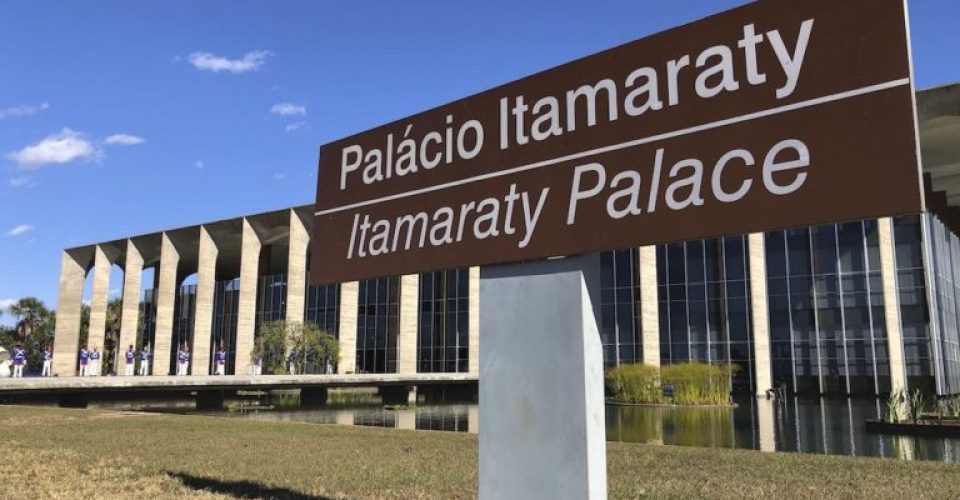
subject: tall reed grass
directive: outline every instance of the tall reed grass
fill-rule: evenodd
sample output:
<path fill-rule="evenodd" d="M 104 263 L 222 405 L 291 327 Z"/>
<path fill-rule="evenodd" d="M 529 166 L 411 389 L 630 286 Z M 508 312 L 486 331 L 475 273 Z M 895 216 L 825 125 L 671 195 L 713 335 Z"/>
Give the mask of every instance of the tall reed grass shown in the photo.
<path fill-rule="evenodd" d="M 615 401 L 626 403 L 651 404 L 706 405 L 729 405 L 732 376 L 739 368 L 732 364 L 709 364 L 697 362 L 663 365 L 660 369 L 642 364 L 624 364 L 609 370 L 606 374 L 606 383 L 608 391 Z M 664 396 L 664 386 L 673 386 L 672 397 Z"/>

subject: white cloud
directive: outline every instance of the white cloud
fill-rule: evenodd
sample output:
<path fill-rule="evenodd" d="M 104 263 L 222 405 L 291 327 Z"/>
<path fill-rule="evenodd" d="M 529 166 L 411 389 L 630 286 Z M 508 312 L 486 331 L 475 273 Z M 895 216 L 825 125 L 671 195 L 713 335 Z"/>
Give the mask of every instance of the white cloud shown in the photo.
<path fill-rule="evenodd" d="M 48 109 L 49 105 L 46 101 L 38 105 L 20 105 L 4 109 L 0 109 L 0 119 L 11 117 L 19 117 L 30 116 Z"/>
<path fill-rule="evenodd" d="M 115 134 L 108 137 L 104 140 L 104 144 L 111 145 L 122 145 L 127 146 L 141 144 L 145 142 L 143 138 L 138 136 L 122 133 L 120 134 Z"/>
<path fill-rule="evenodd" d="M 22 176 L 17 176 L 9 179 L 9 185 L 12 187 L 21 187 L 27 185 L 30 181 L 30 177 L 20 175 Z"/>
<path fill-rule="evenodd" d="M 27 224 L 22 224 L 15 227 L 7 232 L 5 236 L 19 236 L 27 233 L 33 230 L 34 226 Z"/>
<path fill-rule="evenodd" d="M 89 161 L 99 157 L 100 151 L 81 134 L 68 128 L 64 128 L 59 134 L 51 135 L 36 143 L 26 146 L 19 151 L 11 152 L 6 155 L 7 159 L 16 162 L 22 169 L 33 169 L 52 164 L 65 164 L 77 161 Z"/>
<path fill-rule="evenodd" d="M 274 180 L 282 180 L 286 178 L 287 174 L 285 173 L 275 173 L 273 176 Z"/>
<path fill-rule="evenodd" d="M 7 298 L 9 299 L 0 299 L 0 311 L 7 312 L 8 312 L 10 307 L 19 301 L 15 300 L 17 299 L 13 299 Z"/>
<path fill-rule="evenodd" d="M 193 166 L 194 168 L 199 170 L 204 168 L 204 162 L 201 160 L 196 160 L 193 164 Z"/>
<path fill-rule="evenodd" d="M 225 57 L 215 55 L 208 52 L 195 52 L 191 54 L 188 59 L 190 63 L 198 69 L 206 71 L 218 72 L 225 71 L 236 74 L 244 73 L 257 70 L 266 62 L 266 58 L 271 54 L 269 51 L 261 50 L 249 52 L 239 59 L 229 59 Z"/>
<path fill-rule="evenodd" d="M 283 116 L 304 115 L 306 114 L 306 110 L 305 106 L 291 103 L 279 103 L 273 105 L 270 110 L 271 115 L 272 114 Z"/>
<path fill-rule="evenodd" d="M 290 132 L 298 130 L 304 127 L 305 127 L 306 123 L 305 121 L 299 121 L 287 125 L 285 128 L 285 132 Z"/>

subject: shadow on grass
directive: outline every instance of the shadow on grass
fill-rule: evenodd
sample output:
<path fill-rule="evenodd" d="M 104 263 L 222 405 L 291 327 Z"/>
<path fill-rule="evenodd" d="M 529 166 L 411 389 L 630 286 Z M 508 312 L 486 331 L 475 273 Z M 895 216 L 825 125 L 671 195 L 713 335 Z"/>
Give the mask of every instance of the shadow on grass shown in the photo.
<path fill-rule="evenodd" d="M 287 488 L 269 487 L 255 481 L 228 481 L 196 476 L 180 472 L 164 471 L 169 476 L 178 480 L 185 486 L 193 489 L 222 494 L 244 499 L 257 499 L 262 498 L 300 500 L 333 500 L 328 497 L 309 495 L 298 492 Z"/>

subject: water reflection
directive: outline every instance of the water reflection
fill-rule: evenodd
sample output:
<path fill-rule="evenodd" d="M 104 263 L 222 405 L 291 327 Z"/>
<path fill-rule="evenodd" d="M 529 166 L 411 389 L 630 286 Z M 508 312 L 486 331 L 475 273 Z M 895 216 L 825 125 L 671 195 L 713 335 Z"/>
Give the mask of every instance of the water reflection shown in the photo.
<path fill-rule="evenodd" d="M 278 411 L 258 411 L 228 412 L 227 414 L 236 418 L 276 421 L 294 421 L 314 423 L 364 426 L 394 428 L 412 430 L 429 430 L 478 433 L 478 407 L 474 404 L 445 404 L 396 409 L 385 408 L 381 406 L 364 406 L 352 408 L 330 408 L 320 407 Z M 215 413 L 222 416 L 222 412 Z"/>
<path fill-rule="evenodd" d="M 865 433 L 864 420 L 882 417 L 882 410 L 878 400 L 827 399 L 772 401 L 745 399 L 735 408 L 669 408 L 608 406 L 606 416 L 608 440 L 672 445 L 755 449 L 765 451 L 777 451 L 944 461 L 960 464 L 960 439 L 878 435 Z"/>
<path fill-rule="evenodd" d="M 614 441 L 705 447 L 739 448 L 773 451 L 896 458 L 912 460 L 932 460 L 960 463 L 960 439 L 879 435 L 865 433 L 864 420 L 882 417 L 882 403 L 878 400 L 834 399 L 790 399 L 778 402 L 747 398 L 739 401 L 736 408 L 686 408 L 611 406 L 606 407 L 607 440 Z M 478 433 L 479 413 L 477 404 L 435 404 L 406 408 L 388 409 L 376 403 L 359 404 L 354 402 L 317 407 L 304 407 L 284 401 L 264 399 L 255 405 L 243 404 L 240 411 L 202 412 L 183 409 L 184 403 L 173 402 L 163 411 L 198 414 L 212 414 L 237 418 L 410 429 Z M 139 407 L 157 411 L 156 402 Z"/>

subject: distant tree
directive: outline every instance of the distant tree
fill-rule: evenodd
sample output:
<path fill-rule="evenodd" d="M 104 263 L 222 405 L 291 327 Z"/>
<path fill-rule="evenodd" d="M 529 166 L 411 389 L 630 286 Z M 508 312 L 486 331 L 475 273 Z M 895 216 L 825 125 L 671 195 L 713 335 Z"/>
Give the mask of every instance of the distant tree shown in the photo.
<path fill-rule="evenodd" d="M 108 301 L 105 322 L 105 337 L 103 349 L 103 358 L 102 369 L 108 373 L 115 368 L 116 358 L 117 353 L 125 348 L 118 346 L 120 338 L 120 330 L 122 311 L 122 300 L 118 298 Z"/>
<path fill-rule="evenodd" d="M 327 373 L 335 364 L 339 354 L 339 345 L 336 339 L 312 323 L 288 322 L 281 320 L 262 324 L 252 355 L 260 355 L 263 362 L 264 372 L 270 374 L 284 374 L 288 372 L 287 358 L 290 352 L 297 351 L 296 369 L 298 373 Z"/>
<path fill-rule="evenodd" d="M 55 332 L 56 317 L 54 312 L 50 312 L 38 326 L 34 333 L 23 342 L 24 346 L 28 352 L 27 371 L 32 372 L 38 372 L 41 370 L 43 361 L 43 351 L 48 347 L 53 348 Z"/>
<path fill-rule="evenodd" d="M 308 373 L 313 374 L 328 373 L 336 362 L 339 355 L 339 342 L 333 337 L 313 323 L 294 323 L 289 325 L 290 348 L 298 353 L 297 360 L 297 373 Z"/>
<path fill-rule="evenodd" d="M 81 304 L 81 314 L 79 338 L 79 346 L 84 346 L 88 344 L 89 334 L 90 313 L 91 311 L 90 306 L 86 304 Z M 87 346 L 88 348 L 92 348 L 94 346 Z"/>
<path fill-rule="evenodd" d="M 285 321 L 276 321 L 263 323 L 260 328 L 259 335 L 255 344 L 253 356 L 259 355 L 262 359 L 263 373 L 278 375 L 285 373 L 285 357 L 287 341 L 287 325 Z"/>
<path fill-rule="evenodd" d="M 10 313 L 17 317 L 16 328 L 21 341 L 24 340 L 37 330 L 39 324 L 51 314 L 42 301 L 34 297 L 26 297 L 20 299 L 9 307 Z"/>
<path fill-rule="evenodd" d="M 25 297 L 11 305 L 9 311 L 17 318 L 14 328 L 0 327 L 0 345 L 9 351 L 18 342 L 22 343 L 27 352 L 28 356 L 26 371 L 31 372 L 39 371 L 42 366 L 42 352 L 48 345 L 52 346 L 55 328 L 55 313 L 46 308 L 41 300 L 31 297 Z"/>

